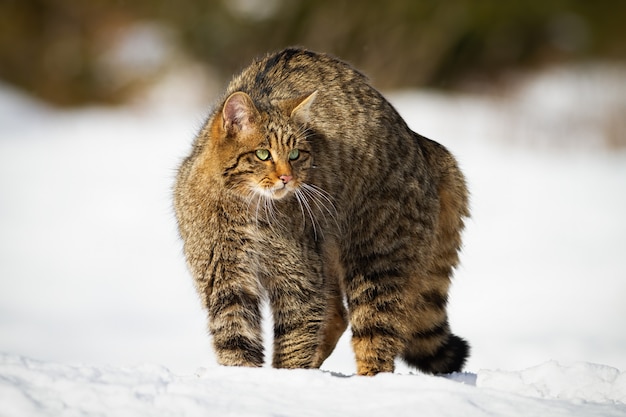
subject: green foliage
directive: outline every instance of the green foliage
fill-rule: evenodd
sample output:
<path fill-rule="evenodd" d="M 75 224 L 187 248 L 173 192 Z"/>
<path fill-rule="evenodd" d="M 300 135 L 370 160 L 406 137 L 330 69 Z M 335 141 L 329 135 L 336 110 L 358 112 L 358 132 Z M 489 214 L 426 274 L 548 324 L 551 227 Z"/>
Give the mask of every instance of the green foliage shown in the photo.
<path fill-rule="evenodd" d="M 60 104 L 76 104 L 91 102 L 121 102 L 158 72 L 120 78 L 113 69 L 103 65 L 103 59 L 121 30 L 137 22 L 157 22 L 172 29 L 181 51 L 210 66 L 225 79 L 255 57 L 289 45 L 299 45 L 332 53 L 351 62 L 370 76 L 379 88 L 427 86 L 442 88 L 458 88 L 472 81 L 491 82 L 500 74 L 514 68 L 568 60 L 597 58 L 622 59 L 626 58 L 626 45 L 622 20 L 626 13 L 626 2 L 602 0 L 445 0 L 352 1 L 344 0 L 0 0 L 0 78 L 25 88 L 52 102 Z"/>

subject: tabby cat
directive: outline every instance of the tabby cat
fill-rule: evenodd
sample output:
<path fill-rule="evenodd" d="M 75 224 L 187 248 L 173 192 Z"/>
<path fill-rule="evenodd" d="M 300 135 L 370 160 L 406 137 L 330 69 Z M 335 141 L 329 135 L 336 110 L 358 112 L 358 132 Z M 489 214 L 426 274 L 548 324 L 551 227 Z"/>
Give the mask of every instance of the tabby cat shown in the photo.
<path fill-rule="evenodd" d="M 224 96 L 195 139 L 192 151 L 179 168 L 174 194 L 174 204 L 187 262 L 204 305 L 208 309 L 209 328 L 219 364 L 258 367 L 264 363 L 260 305 L 268 298 L 274 321 L 273 367 L 281 368 L 313 368 L 321 366 L 350 322 L 358 375 L 393 372 L 396 357 L 427 373 L 447 373 L 461 370 L 469 351 L 468 343 L 450 332 L 446 308 L 452 270 L 457 264 L 464 218 L 469 215 L 466 183 L 452 155 L 442 146 L 411 131 L 395 109 L 368 82 L 367 78 L 348 64 L 327 55 L 293 47 L 256 61 L 231 81 Z"/>

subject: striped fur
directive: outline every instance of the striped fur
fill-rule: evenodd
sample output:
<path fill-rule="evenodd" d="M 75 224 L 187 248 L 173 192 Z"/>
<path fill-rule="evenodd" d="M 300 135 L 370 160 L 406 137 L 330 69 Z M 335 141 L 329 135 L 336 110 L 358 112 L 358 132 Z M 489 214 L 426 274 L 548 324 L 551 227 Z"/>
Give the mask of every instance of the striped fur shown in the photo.
<path fill-rule="evenodd" d="M 367 375 L 393 371 L 396 357 L 427 373 L 446 373 L 460 370 L 470 350 L 466 342 L 450 332 L 446 310 L 448 289 L 454 267 L 458 264 L 464 218 L 468 216 L 468 196 L 463 176 L 451 154 L 444 147 L 411 131 L 393 107 L 370 85 L 365 77 L 348 65 L 332 57 L 300 49 L 288 49 L 257 61 L 233 79 L 196 139 L 191 153 L 180 166 L 174 194 L 175 207 L 188 264 L 209 317 L 209 327 L 218 359 L 223 365 L 260 366 L 263 362 L 259 304 L 267 296 L 274 317 L 274 367 L 320 367 L 350 322 L 358 374 Z"/>

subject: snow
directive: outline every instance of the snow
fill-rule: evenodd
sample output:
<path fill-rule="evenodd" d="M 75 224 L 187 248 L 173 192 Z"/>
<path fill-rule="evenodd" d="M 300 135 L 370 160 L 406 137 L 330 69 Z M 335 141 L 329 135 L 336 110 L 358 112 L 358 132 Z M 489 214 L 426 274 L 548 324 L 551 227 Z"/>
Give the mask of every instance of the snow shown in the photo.
<path fill-rule="evenodd" d="M 463 375 L 453 375 L 449 378 L 428 376 L 420 374 L 381 374 L 372 378 L 344 375 L 328 371 L 306 370 L 285 370 L 212 367 L 198 369 L 194 374 L 178 375 L 161 366 L 149 365 L 128 368 L 61 365 L 4 354 L 0 358 L 0 400 L 7 415 L 81 415 L 150 416 L 195 415 L 272 416 L 386 415 L 403 416 L 518 416 L 522 415 L 553 416 L 626 416 L 625 389 L 626 375 L 611 367 L 580 364 L 564 368 L 555 363 L 549 363 L 521 372 L 479 371 L 475 384 L 458 382 L 469 379 Z M 592 388 L 585 387 L 585 380 Z"/>
<path fill-rule="evenodd" d="M 61 415 L 268 415 L 279 416 L 391 414 L 401 415 L 598 416 L 626 416 L 626 333 L 624 329 L 626 282 L 626 219 L 626 150 L 612 145 L 624 142 L 625 133 L 615 116 L 626 107 L 626 71 L 596 66 L 583 73 L 581 69 L 550 71 L 532 78 L 504 96 L 452 96 L 429 92 L 398 92 L 388 96 L 415 130 L 446 145 L 456 154 L 471 186 L 473 216 L 467 227 L 461 266 L 456 273 L 450 299 L 450 318 L 453 331 L 471 342 L 472 350 L 466 373 L 435 377 L 412 372 L 399 362 L 395 374 L 365 378 L 356 376 L 348 331 L 320 371 L 218 368 L 206 332 L 205 316 L 184 263 L 171 207 L 170 191 L 176 167 L 186 153 L 213 97 L 198 106 L 198 98 L 183 80 L 170 80 L 177 90 L 170 103 L 163 102 L 167 88 L 157 91 L 161 102 L 139 102 L 123 108 L 91 108 L 63 111 L 46 106 L 4 85 L 0 87 L 0 416 Z"/>
<path fill-rule="evenodd" d="M 602 403 L 609 402 L 618 402 L 626 404 L 626 373 L 621 373 L 615 368 L 609 366 L 586 363 L 576 363 L 566 366 L 562 365 L 555 361 L 550 362 L 521 371 L 501 371 L 481 370 L 478 374 L 476 384 L 481 387 L 498 389 L 538 398 L 553 398 Z"/>

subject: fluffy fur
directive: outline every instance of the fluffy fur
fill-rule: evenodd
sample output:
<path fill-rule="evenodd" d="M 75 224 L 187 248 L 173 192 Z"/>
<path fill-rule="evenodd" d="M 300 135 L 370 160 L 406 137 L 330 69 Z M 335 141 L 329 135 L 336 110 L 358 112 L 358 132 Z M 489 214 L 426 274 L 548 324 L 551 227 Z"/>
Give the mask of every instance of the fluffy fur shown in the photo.
<path fill-rule="evenodd" d="M 447 297 L 453 268 L 457 265 L 464 217 L 468 216 L 468 195 L 464 178 L 452 156 L 444 147 L 411 131 L 395 109 L 369 83 L 367 78 L 347 64 L 327 55 L 300 49 L 288 49 L 256 61 L 231 81 L 222 99 L 197 136 L 191 152 L 180 167 L 175 188 L 175 207 L 187 262 L 209 316 L 209 327 L 218 361 L 224 365 L 261 366 L 263 362 L 260 303 L 267 295 L 274 318 L 274 367 L 320 367 L 350 322 L 358 374 L 367 375 L 393 371 L 396 356 L 426 373 L 447 373 L 461 370 L 469 351 L 468 343 L 450 332 L 446 313 Z"/>

